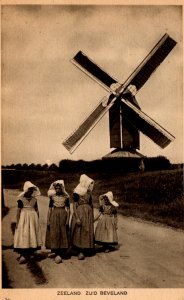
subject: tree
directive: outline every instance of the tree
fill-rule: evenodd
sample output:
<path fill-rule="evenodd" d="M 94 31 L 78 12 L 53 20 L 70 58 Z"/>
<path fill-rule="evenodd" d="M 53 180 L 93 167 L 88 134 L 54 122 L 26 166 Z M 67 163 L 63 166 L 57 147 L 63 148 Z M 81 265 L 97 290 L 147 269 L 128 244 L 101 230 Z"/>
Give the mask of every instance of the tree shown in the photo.
<path fill-rule="evenodd" d="M 35 164 L 35 170 L 41 171 L 42 169 L 42 165 L 41 164 L 37 164 L 36 166 Z"/>
<path fill-rule="evenodd" d="M 33 163 L 29 165 L 28 168 L 30 170 L 35 170 L 35 164 Z"/>
<path fill-rule="evenodd" d="M 15 169 L 18 170 L 22 169 L 22 165 L 20 163 L 15 165 Z"/>
<path fill-rule="evenodd" d="M 9 168 L 14 169 L 15 168 L 15 164 L 11 164 L 10 166 L 6 166 L 6 168 Z"/>
<path fill-rule="evenodd" d="M 48 166 L 49 165 L 46 164 L 42 165 L 42 170 L 48 170 Z"/>
<path fill-rule="evenodd" d="M 54 164 L 51 164 L 48 168 L 49 170 L 54 171 L 58 170 L 58 166 L 57 165 L 53 163 Z"/>
<path fill-rule="evenodd" d="M 28 168 L 28 164 L 24 163 L 22 166 L 23 171 L 24 170 L 27 170 Z"/>

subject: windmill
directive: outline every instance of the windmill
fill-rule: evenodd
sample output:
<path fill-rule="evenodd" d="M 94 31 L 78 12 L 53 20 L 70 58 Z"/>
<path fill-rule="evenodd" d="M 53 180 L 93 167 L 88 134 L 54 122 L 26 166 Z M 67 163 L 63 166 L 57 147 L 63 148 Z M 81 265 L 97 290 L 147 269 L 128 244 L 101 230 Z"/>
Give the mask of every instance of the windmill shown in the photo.
<path fill-rule="evenodd" d="M 123 84 L 119 82 L 96 64 L 81 51 L 78 52 L 71 61 L 80 69 L 107 90 L 110 93 L 104 97 L 91 113 L 73 133 L 64 140 L 63 144 L 68 151 L 72 154 L 89 133 L 106 113 L 109 112 L 110 148 L 115 148 L 124 153 L 139 153 L 135 150 L 140 148 L 140 131 L 148 137 L 155 143 L 162 148 L 164 148 L 174 140 L 174 136 L 152 119 L 140 109 L 140 107 L 135 97 L 137 93 L 147 81 L 151 75 L 162 62 L 174 47 L 177 43 L 166 33 L 159 41 L 145 58 Z"/>

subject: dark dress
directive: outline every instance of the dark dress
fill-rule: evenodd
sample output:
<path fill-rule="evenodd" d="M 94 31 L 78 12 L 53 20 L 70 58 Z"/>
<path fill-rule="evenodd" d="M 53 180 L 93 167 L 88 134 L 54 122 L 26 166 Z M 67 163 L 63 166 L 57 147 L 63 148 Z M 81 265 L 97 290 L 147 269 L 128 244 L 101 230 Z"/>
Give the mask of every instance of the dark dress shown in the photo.
<path fill-rule="evenodd" d="M 69 203 L 69 198 L 65 196 L 51 196 L 50 199 L 49 207 L 51 207 L 52 208 L 50 220 L 50 226 L 47 226 L 45 245 L 46 249 L 52 249 L 53 251 L 59 249 L 65 249 L 69 247 L 68 230 L 66 225 L 67 219 L 67 212 L 65 208 L 70 206 Z"/>
<path fill-rule="evenodd" d="M 93 249 L 94 247 L 94 237 L 93 218 L 93 214 L 92 199 L 91 195 L 87 193 L 83 196 L 77 195 L 79 194 L 74 193 L 73 196 L 75 204 L 76 202 L 76 207 L 79 218 L 81 222 L 81 225 L 77 225 L 76 220 L 75 213 L 73 214 L 71 222 L 71 242 L 73 246 L 84 249 Z"/>

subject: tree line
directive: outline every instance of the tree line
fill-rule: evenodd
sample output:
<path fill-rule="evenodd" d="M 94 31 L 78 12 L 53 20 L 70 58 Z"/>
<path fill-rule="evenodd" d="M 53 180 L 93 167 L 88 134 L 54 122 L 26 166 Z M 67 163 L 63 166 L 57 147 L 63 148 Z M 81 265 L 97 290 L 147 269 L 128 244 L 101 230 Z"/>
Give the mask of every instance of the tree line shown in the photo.
<path fill-rule="evenodd" d="M 59 169 L 57 165 L 53 163 L 54 164 L 49 165 L 45 164 L 41 165 L 42 164 L 35 164 L 33 163 L 29 164 L 25 163 L 23 164 L 19 163 L 17 164 L 13 164 L 4 166 L 3 164 L 2 169 L 23 170 L 35 170 L 42 171 L 46 170 L 57 171 Z"/>
<path fill-rule="evenodd" d="M 72 172 L 104 172 L 120 171 L 121 172 L 132 172 L 141 171 L 140 164 L 141 166 L 141 161 L 143 162 L 145 171 L 163 170 L 167 170 L 172 169 L 183 167 L 183 164 L 171 164 L 167 158 L 163 156 L 159 156 L 155 157 L 145 157 L 142 159 L 129 158 L 129 159 L 124 158 L 104 159 L 92 160 L 94 161 L 76 160 L 78 161 L 68 159 L 64 159 L 60 161 L 58 166 L 54 163 L 50 165 L 42 164 L 44 165 L 31 163 L 32 164 L 23 163 L 25 164 L 13 164 L 5 166 L 2 166 L 2 169 L 22 170 L 51 171 L 58 171 L 63 173 Z"/>

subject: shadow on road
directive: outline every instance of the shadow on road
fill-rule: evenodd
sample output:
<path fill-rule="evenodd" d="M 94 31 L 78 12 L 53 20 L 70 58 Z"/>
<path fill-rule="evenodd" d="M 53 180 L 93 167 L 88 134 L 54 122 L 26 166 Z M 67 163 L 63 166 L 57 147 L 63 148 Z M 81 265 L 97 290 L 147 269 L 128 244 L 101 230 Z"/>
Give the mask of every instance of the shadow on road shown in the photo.
<path fill-rule="evenodd" d="M 11 225 L 11 230 L 13 235 L 14 235 L 16 227 L 16 222 L 12 222 Z"/>
<path fill-rule="evenodd" d="M 40 285 L 48 283 L 48 281 L 45 276 L 42 270 L 38 264 L 37 261 L 40 261 L 46 258 L 47 257 L 44 253 L 42 254 L 35 255 L 34 259 L 30 259 L 27 264 L 27 267 L 30 272 L 31 272 L 34 277 L 35 281 L 36 284 Z"/>
<path fill-rule="evenodd" d="M 2 288 L 12 288 L 10 278 L 9 280 L 8 272 L 4 259 L 3 254 L 2 256 Z M 6 215 L 8 215 L 9 212 L 9 208 L 5 206 L 4 205 L 4 195 L 2 191 L 2 212 L 1 216 L 2 220 Z M 3 246 L 2 244 L 2 250 L 12 249 L 13 247 L 13 245 L 7 246 Z"/>
<path fill-rule="evenodd" d="M 3 207 L 2 210 L 2 220 L 9 212 L 9 208 L 7 207 Z"/>
<path fill-rule="evenodd" d="M 2 255 L 2 288 L 12 288 L 11 284 L 11 280 L 9 279 L 8 272 L 6 265 L 4 261 L 4 257 Z"/>

